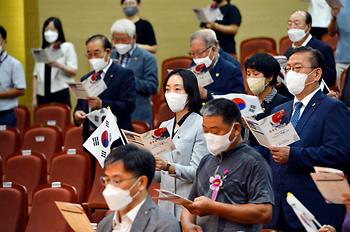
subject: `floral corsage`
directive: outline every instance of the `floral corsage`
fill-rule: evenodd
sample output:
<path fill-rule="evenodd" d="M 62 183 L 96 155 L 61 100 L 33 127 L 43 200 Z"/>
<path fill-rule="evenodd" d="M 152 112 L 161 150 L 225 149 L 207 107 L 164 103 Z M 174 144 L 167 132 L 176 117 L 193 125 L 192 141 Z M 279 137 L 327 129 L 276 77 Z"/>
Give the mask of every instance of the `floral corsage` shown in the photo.
<path fill-rule="evenodd" d="M 229 170 L 225 168 L 222 176 L 216 172 L 216 174 L 215 175 L 210 177 L 209 180 L 210 184 L 210 188 L 212 191 L 211 199 L 215 201 L 217 197 L 218 193 L 221 188 L 223 188 L 223 182 L 227 176 Z"/>

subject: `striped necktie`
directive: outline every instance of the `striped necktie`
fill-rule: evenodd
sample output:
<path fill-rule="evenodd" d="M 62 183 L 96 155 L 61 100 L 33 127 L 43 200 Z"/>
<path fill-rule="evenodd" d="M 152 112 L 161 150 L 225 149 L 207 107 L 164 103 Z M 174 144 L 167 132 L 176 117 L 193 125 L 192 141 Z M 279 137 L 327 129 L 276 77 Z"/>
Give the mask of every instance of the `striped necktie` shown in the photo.
<path fill-rule="evenodd" d="M 295 128 L 297 124 L 300 117 L 300 114 L 301 108 L 303 105 L 303 103 L 301 102 L 296 102 L 294 105 L 294 109 L 295 109 L 290 121 L 294 127 Z"/>

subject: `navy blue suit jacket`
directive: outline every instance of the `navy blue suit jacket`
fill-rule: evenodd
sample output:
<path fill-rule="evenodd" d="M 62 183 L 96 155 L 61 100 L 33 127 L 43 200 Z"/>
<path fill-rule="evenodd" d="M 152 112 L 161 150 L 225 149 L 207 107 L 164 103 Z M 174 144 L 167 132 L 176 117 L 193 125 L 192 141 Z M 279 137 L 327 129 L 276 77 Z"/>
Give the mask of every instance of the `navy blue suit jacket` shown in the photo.
<path fill-rule="evenodd" d="M 210 73 L 214 81 L 214 82 L 209 85 L 205 87 L 208 92 L 213 94 L 222 95 L 232 93 L 244 93 L 245 91 L 244 87 L 243 82 L 242 74 L 240 66 L 236 66 L 228 61 L 219 56 L 218 60 L 216 64 L 210 71 Z"/>
<path fill-rule="evenodd" d="M 287 222 L 292 228 L 303 228 L 291 207 L 287 204 L 286 200 L 287 192 L 291 192 L 305 205 L 321 224 L 329 224 L 335 226 L 339 232 L 345 213 L 345 209 L 343 205 L 326 204 L 324 200 L 310 176 L 310 172 L 313 172 L 313 166 L 320 166 L 331 167 L 348 171 L 350 166 L 350 112 L 342 102 L 329 97 L 318 91 L 312 98 L 306 107 L 297 124 L 296 131 L 301 139 L 291 145 L 289 160 L 286 164 L 280 165 L 272 161 L 270 162 L 273 171 L 275 199 L 275 204 L 273 212 L 272 227 L 278 222 L 278 215 L 283 212 Z M 285 109 L 288 122 L 293 112 L 293 101 L 289 101 L 275 108 L 273 112 Z"/>
<path fill-rule="evenodd" d="M 330 46 L 319 40 L 314 37 L 310 38 L 312 39 L 305 45 L 318 50 L 323 54 L 325 61 L 325 68 L 322 77 L 328 86 L 332 86 L 335 85 L 336 78 L 336 74 L 335 63 L 334 54 L 332 49 Z M 290 54 L 292 50 L 292 46 L 286 51 L 285 55 L 289 58 Z"/>
<path fill-rule="evenodd" d="M 131 117 L 131 113 L 133 112 L 135 105 L 136 88 L 135 87 L 135 80 L 132 70 L 126 69 L 115 63 L 112 64 L 107 71 L 103 79 L 108 88 L 98 96 L 102 101 L 102 107 L 109 107 L 113 113 L 117 118 L 117 123 L 120 129 L 132 130 Z M 79 99 L 76 106 L 75 111 L 80 110 L 84 111 L 85 113 L 89 113 L 89 109 L 87 100 Z M 83 126 L 83 135 L 84 141 L 91 135 L 92 131 L 89 130 L 89 127 L 94 125 L 86 119 Z M 91 72 L 80 78 L 83 82 L 86 78 L 90 77 L 93 72 Z"/>

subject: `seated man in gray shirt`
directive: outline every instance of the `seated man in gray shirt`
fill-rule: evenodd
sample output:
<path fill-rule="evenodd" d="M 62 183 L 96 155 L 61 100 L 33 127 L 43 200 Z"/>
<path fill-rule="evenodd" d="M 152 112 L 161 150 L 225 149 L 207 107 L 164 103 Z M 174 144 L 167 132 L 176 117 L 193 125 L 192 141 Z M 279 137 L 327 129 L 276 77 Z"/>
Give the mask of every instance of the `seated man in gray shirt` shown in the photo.
<path fill-rule="evenodd" d="M 210 154 L 203 157 L 198 167 L 196 176 L 189 197 L 194 203 L 186 205 L 181 216 L 181 222 L 183 231 L 201 231 L 220 232 L 243 231 L 261 231 L 263 224 L 269 222 L 272 216 L 272 205 L 274 201 L 271 170 L 264 158 L 251 147 L 242 142 L 241 133 L 241 114 L 236 104 L 231 101 L 224 99 L 214 99 L 205 104 L 202 110 L 204 132 Z"/>

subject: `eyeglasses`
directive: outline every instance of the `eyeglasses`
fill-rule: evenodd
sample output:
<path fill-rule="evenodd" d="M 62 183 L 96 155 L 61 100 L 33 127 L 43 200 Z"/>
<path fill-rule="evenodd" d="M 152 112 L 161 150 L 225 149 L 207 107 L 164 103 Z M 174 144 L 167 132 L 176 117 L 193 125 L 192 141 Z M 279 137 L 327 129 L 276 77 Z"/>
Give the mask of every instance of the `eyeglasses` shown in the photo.
<path fill-rule="evenodd" d="M 312 66 L 306 67 L 299 65 L 292 67 L 287 65 L 284 69 L 286 74 L 288 72 L 291 70 L 297 72 L 297 73 L 301 71 L 301 69 L 306 68 L 316 68 Z"/>
<path fill-rule="evenodd" d="M 192 57 L 196 57 L 199 56 L 205 52 L 209 49 L 213 47 L 210 46 L 206 48 L 202 51 L 198 52 L 195 52 L 191 51 L 187 54 Z"/>
<path fill-rule="evenodd" d="M 103 186 L 107 186 L 109 184 L 113 185 L 111 186 L 116 186 L 116 187 L 120 185 L 121 183 L 129 180 L 136 179 L 137 177 L 138 176 L 134 176 L 130 178 L 122 179 L 111 179 L 105 176 L 101 176 L 100 179 L 100 181 Z"/>

